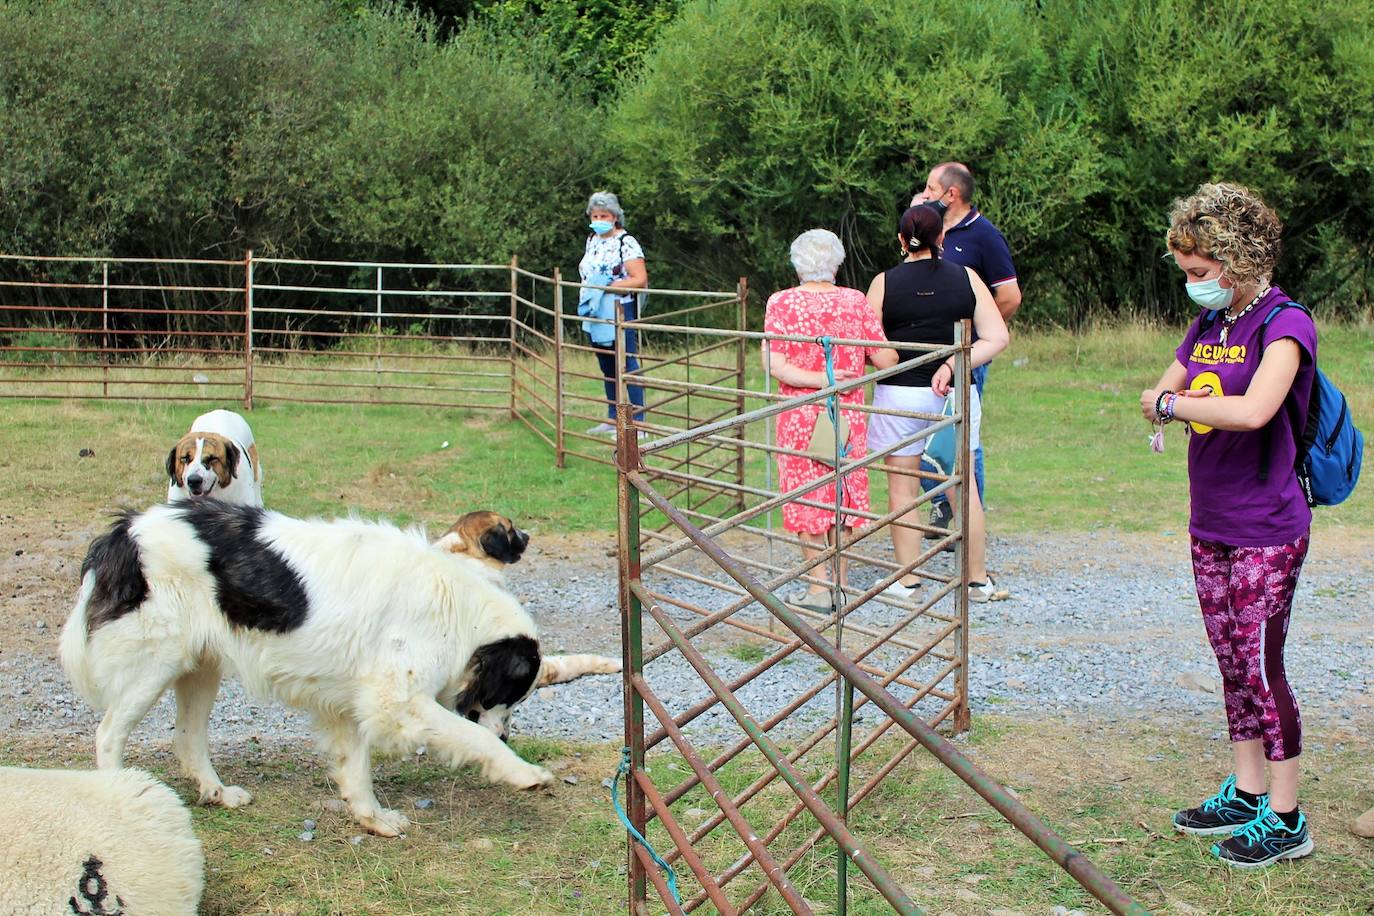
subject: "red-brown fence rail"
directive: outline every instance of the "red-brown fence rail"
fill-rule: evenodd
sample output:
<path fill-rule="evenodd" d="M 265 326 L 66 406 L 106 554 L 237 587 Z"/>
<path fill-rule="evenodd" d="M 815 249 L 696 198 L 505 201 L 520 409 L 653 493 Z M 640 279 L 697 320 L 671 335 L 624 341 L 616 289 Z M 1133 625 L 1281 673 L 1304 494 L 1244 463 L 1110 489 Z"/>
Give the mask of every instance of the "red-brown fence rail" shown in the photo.
<path fill-rule="evenodd" d="M 249 367 L 243 356 L 249 325 L 248 260 L 79 258 L 0 255 L 0 397 L 131 400 L 240 401 L 247 390 Z"/>
<path fill-rule="evenodd" d="M 886 447 L 841 458 L 823 480 L 861 487 L 863 472 L 910 473 L 887 463 L 889 454 L 953 425 L 960 455 L 969 453 L 967 346 L 908 345 L 902 365 L 796 399 L 666 376 L 647 366 L 636 380 L 652 391 L 704 395 L 748 405 L 693 429 L 660 432 L 653 419 L 633 424 L 622 386 L 618 462 L 628 821 L 679 874 L 681 894 L 673 894 L 647 847 L 629 841 L 629 909 L 649 913 L 649 884 L 665 911 L 740 913 L 770 898 L 770 908 L 809 914 L 817 898 L 842 915 L 854 897 L 907 914 L 919 911 L 899 878 L 853 824 L 856 805 L 881 806 L 885 785 L 912 751 L 924 747 L 1116 913 L 1144 913 L 1143 909 L 932 729 L 944 721 L 962 729 L 968 725 L 967 477 L 963 458 L 950 475 L 926 474 L 936 487 L 906 503 L 862 511 L 817 499 L 814 481 L 783 493 L 763 471 L 781 455 L 801 454 L 777 445 L 766 429 L 775 416 L 922 363 L 955 356 L 958 380 L 953 417 L 903 413 L 932 424 Z M 771 525 L 777 510 L 792 503 L 827 509 L 843 536 L 798 562 L 799 539 Z M 740 448 L 746 482 L 688 471 L 668 459 L 692 449 Z M 899 561 L 886 547 L 885 531 L 901 526 L 939 535 L 920 555 Z M 829 614 L 777 597 L 779 589 L 804 582 L 827 584 L 832 598 Z M 924 520 L 925 501 L 944 490 L 954 494 L 961 510 L 952 529 L 929 529 Z M 912 574 L 926 582 L 921 598 L 891 597 L 886 586 Z M 727 631 L 746 638 L 753 652 L 738 657 L 721 651 Z M 834 879 L 817 882 L 814 864 L 834 851 Z M 767 347 L 777 336 L 746 332 L 720 333 Z M 647 332 L 672 333 L 650 319 L 637 324 Z M 842 567 L 848 570 L 849 588 L 839 588 Z M 868 346 L 876 342 L 832 341 L 836 345 Z M 859 522 L 846 532 L 842 517 Z M 899 413 L 870 406 L 867 413 Z M 684 694 L 684 676 L 696 686 Z"/>
<path fill-rule="evenodd" d="M 613 437 L 587 430 L 606 421 L 615 393 L 607 391 L 598 357 L 612 352 L 590 346 L 576 308 L 579 283 L 522 269 L 516 259 L 507 264 L 360 262 L 257 257 L 250 251 L 239 260 L 59 257 L 0 255 L 0 398 L 160 400 L 239 404 L 248 409 L 263 403 L 378 404 L 506 413 L 548 443 L 560 468 L 569 456 L 612 464 Z M 693 338 L 627 330 L 620 314 L 617 337 L 635 339 L 643 367 L 665 366 L 690 379 L 709 374 L 743 388 L 744 341 L 720 341 L 664 352 Z M 737 330 L 744 325 L 743 283 L 731 292 L 648 289 L 656 318 L 681 331 L 696 325 Z M 722 408 L 712 397 L 668 395 L 653 408 L 664 429 L 686 429 L 710 421 Z M 738 450 L 729 472 L 742 482 Z M 703 469 L 694 453 L 688 467 Z"/>

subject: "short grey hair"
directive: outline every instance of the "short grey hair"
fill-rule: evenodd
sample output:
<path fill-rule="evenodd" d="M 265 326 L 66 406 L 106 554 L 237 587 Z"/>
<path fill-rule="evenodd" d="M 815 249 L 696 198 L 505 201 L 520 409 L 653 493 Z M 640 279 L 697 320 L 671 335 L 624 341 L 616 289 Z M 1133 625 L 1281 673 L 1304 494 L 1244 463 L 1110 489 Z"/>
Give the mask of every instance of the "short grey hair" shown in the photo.
<path fill-rule="evenodd" d="M 833 281 L 846 255 L 844 247 L 838 237 L 832 231 L 817 228 L 804 232 L 793 241 L 790 248 L 791 262 L 801 282 L 820 281 Z"/>
<path fill-rule="evenodd" d="M 593 210 L 605 210 L 611 212 L 616 223 L 623 226 L 624 222 L 624 214 L 617 196 L 609 191 L 598 191 L 591 194 L 588 201 L 585 213 L 589 216 Z"/>

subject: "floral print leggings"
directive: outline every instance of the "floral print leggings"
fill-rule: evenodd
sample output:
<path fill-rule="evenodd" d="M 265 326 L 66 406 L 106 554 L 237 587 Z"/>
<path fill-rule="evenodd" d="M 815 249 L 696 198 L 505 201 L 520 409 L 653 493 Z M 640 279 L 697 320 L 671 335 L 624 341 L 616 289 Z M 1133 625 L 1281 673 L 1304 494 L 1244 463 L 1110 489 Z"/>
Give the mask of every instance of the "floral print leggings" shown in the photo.
<path fill-rule="evenodd" d="M 1193 538 L 1191 551 L 1196 587 L 1205 627 L 1222 676 L 1230 738 L 1233 742 L 1262 739 L 1266 759 L 1279 762 L 1301 754 L 1302 728 L 1297 702 L 1286 678 L 1283 654 L 1295 589 L 1310 539 L 1306 534 L 1290 544 L 1261 547 L 1237 547 Z"/>

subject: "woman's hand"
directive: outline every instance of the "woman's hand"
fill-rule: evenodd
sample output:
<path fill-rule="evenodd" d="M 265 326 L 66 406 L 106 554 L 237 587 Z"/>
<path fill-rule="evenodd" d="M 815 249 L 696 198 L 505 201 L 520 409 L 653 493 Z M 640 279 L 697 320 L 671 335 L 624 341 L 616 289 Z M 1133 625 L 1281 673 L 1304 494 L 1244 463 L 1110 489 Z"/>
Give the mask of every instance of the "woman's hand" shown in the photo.
<path fill-rule="evenodd" d="M 769 371 L 772 376 L 783 383 L 796 388 L 820 389 L 830 384 L 823 369 L 814 371 L 802 369 L 786 361 L 785 356 L 770 353 Z M 836 367 L 833 372 L 837 383 L 849 381 L 859 378 L 864 373 Z"/>
<path fill-rule="evenodd" d="M 933 392 L 940 397 L 946 397 L 952 388 L 954 369 L 948 361 L 938 367 L 932 378 L 931 387 Z"/>
<path fill-rule="evenodd" d="M 1153 423 L 1158 421 L 1158 417 L 1155 408 L 1160 392 L 1164 389 L 1146 389 L 1142 391 L 1140 400 L 1142 415 L 1147 422 Z"/>

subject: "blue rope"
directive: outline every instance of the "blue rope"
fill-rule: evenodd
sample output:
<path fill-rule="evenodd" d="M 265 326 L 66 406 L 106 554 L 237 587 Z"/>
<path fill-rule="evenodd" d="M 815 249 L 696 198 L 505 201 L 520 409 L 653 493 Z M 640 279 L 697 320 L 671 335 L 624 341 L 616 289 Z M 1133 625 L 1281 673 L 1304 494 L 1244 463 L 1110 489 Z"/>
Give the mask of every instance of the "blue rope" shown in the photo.
<path fill-rule="evenodd" d="M 834 372 L 834 349 L 831 337 L 826 336 L 816 338 L 823 350 L 828 386 L 833 387 L 836 383 Z M 828 398 L 826 404 L 826 410 L 833 426 L 838 434 L 840 418 L 839 414 L 838 393 L 832 393 Z M 839 455 L 842 459 L 848 456 L 848 440 L 839 443 Z M 843 477 L 838 477 L 838 496 L 842 504 L 844 490 Z"/>
<path fill-rule="evenodd" d="M 618 797 L 619 778 L 624 777 L 628 789 L 631 767 L 631 749 L 627 746 L 622 748 L 622 758 L 611 786 L 611 798 L 615 811 L 628 832 L 649 854 L 655 863 L 665 872 L 669 891 L 679 905 L 683 902 L 678 890 L 676 874 L 671 865 L 662 858 L 645 838 L 633 825 L 620 804 Z"/>

